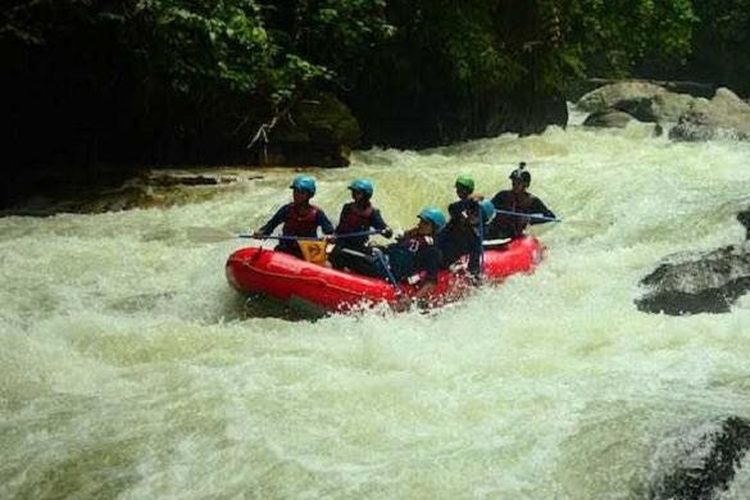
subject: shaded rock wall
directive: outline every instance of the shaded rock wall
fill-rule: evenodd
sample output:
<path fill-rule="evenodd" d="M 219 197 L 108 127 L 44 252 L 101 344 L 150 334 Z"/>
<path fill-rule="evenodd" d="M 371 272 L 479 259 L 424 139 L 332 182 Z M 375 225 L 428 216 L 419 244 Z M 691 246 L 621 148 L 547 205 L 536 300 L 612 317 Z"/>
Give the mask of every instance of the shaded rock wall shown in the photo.
<path fill-rule="evenodd" d="M 330 93 L 320 92 L 308 96 L 295 103 L 293 107 L 281 116 L 278 121 L 262 135 L 256 143 L 257 156 L 255 163 L 262 165 L 340 167 L 349 166 L 349 155 L 352 149 L 360 144 L 361 132 L 359 124 L 346 105 Z"/>
<path fill-rule="evenodd" d="M 474 139 L 496 136 L 505 133 L 517 133 L 522 136 L 541 133 L 550 125 L 566 127 L 568 119 L 567 105 L 563 96 L 539 96 L 521 94 L 473 96 L 461 99 L 425 99 L 418 96 L 390 95 L 386 94 L 353 103 L 353 108 L 363 126 L 365 146 L 378 145 L 402 148 L 427 148 Z"/>

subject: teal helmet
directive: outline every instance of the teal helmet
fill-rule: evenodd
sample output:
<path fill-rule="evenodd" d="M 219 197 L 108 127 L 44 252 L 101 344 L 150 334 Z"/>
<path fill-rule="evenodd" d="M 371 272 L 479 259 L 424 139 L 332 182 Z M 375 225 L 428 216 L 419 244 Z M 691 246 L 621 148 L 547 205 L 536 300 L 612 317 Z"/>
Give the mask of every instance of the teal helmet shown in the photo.
<path fill-rule="evenodd" d="M 492 221 L 496 214 L 496 210 L 494 204 L 489 200 L 482 200 L 479 204 L 480 211 L 482 215 L 482 219 L 484 224 L 486 224 Z"/>
<path fill-rule="evenodd" d="M 440 209 L 433 207 L 426 207 L 418 214 L 418 218 L 425 220 L 433 224 L 435 228 L 435 232 L 442 230 L 446 223 L 446 219 L 444 215 Z"/>
<path fill-rule="evenodd" d="M 298 191 L 307 192 L 311 197 L 315 195 L 316 189 L 316 185 L 315 180 L 313 177 L 305 175 L 300 175 L 295 177 L 290 187 L 291 188 Z"/>
<path fill-rule="evenodd" d="M 365 194 L 366 197 L 369 198 L 373 195 L 374 191 L 374 187 L 372 182 L 366 179 L 359 178 L 350 183 L 348 189 L 355 191 L 359 191 Z"/>
<path fill-rule="evenodd" d="M 469 193 L 473 192 L 475 187 L 475 183 L 473 179 L 466 175 L 460 175 L 455 182 L 455 187 L 458 188 L 460 187 L 466 189 Z"/>

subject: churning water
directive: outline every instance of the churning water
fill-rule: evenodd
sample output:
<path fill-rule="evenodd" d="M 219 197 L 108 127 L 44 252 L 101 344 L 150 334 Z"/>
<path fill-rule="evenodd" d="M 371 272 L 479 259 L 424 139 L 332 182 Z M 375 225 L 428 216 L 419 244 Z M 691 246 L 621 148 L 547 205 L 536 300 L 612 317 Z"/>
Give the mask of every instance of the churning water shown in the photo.
<path fill-rule="evenodd" d="M 374 200 L 393 227 L 409 228 L 424 204 L 446 205 L 454 196 L 452 184 L 458 172 L 474 175 L 480 192 L 491 194 L 508 186 L 507 176 L 520 160 L 527 160 L 533 179 L 531 187 L 565 222 L 532 228 L 548 248 L 547 258 L 533 275 L 513 277 L 500 287 L 482 289 L 465 301 L 429 314 L 374 312 L 311 322 L 264 316 L 245 317 L 242 300 L 226 283 L 223 267 L 228 254 L 248 241 L 196 245 L 186 237 L 186 227 L 200 225 L 239 231 L 260 226 L 289 196 L 290 171 L 268 171 L 263 179 L 240 182 L 181 206 L 94 215 L 60 215 L 48 218 L 0 218 L 0 498 L 107 497 L 130 498 L 435 498 L 570 499 L 643 498 L 655 472 L 653 458 L 663 437 L 680 427 L 729 415 L 750 416 L 750 296 L 739 300 L 730 314 L 677 317 L 641 314 L 632 303 L 641 293 L 637 283 L 667 254 L 741 242 L 745 232 L 733 216 L 748 204 L 750 189 L 750 144 L 733 142 L 682 144 L 651 136 L 648 128 L 596 132 L 574 127 L 525 138 L 506 136 L 426 151 L 376 150 L 356 153 L 352 169 L 312 171 L 319 180 L 317 202 L 335 220 L 352 178 L 366 175 L 377 183 Z M 750 494 L 750 463 L 747 459 L 725 498 L 747 498 Z"/>

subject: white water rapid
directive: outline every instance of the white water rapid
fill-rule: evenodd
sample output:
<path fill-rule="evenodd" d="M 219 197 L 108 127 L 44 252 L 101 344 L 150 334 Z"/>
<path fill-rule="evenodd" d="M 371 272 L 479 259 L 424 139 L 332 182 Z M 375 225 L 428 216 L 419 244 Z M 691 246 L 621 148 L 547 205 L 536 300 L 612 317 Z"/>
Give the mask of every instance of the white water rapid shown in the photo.
<path fill-rule="evenodd" d="M 676 428 L 728 415 L 750 417 L 750 295 L 741 298 L 728 314 L 677 317 L 639 313 L 632 301 L 642 293 L 637 283 L 667 254 L 739 243 L 745 236 L 734 215 L 750 203 L 750 143 L 726 142 L 687 144 L 650 137 L 650 128 L 592 131 L 575 126 L 525 138 L 506 136 L 426 151 L 375 150 L 356 153 L 351 169 L 310 171 L 319 180 L 316 201 L 334 220 L 349 197 L 346 185 L 353 177 L 372 177 L 376 186 L 374 200 L 393 227 L 409 228 L 423 205 L 445 206 L 454 198 L 453 179 L 461 172 L 475 176 L 479 191 L 490 194 L 508 186 L 507 174 L 523 159 L 533 175 L 531 187 L 564 222 L 532 228 L 548 248 L 546 259 L 532 276 L 515 276 L 500 287 L 482 289 L 465 301 L 429 314 L 372 312 L 357 316 L 334 316 L 314 322 L 244 315 L 242 299 L 226 283 L 223 266 L 228 255 L 248 240 L 199 245 L 186 238 L 188 226 L 207 226 L 239 231 L 256 228 L 290 197 L 291 170 L 262 171 L 263 179 L 243 181 L 179 206 L 92 215 L 62 215 L 46 218 L 6 217 L 0 225 L 0 498 L 383 498 L 612 499 L 645 497 L 654 472 L 653 458 L 662 439 Z M 750 497 L 750 461 L 746 460 L 724 498 Z"/>

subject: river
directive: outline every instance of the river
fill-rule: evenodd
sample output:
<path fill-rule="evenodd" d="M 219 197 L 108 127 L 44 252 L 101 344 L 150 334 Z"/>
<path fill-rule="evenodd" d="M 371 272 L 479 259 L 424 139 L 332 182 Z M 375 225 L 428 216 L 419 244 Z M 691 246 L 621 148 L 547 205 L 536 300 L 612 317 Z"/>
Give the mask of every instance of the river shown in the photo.
<path fill-rule="evenodd" d="M 640 313 L 632 303 L 642 292 L 637 283 L 667 254 L 739 243 L 745 232 L 733 216 L 750 202 L 750 142 L 673 143 L 642 126 L 618 130 L 586 130 L 574 125 L 523 139 L 510 135 L 424 151 L 375 150 L 355 152 L 351 169 L 311 171 L 319 179 L 316 201 L 334 219 L 348 197 L 347 184 L 353 177 L 372 177 L 376 186 L 374 200 L 393 227 L 409 228 L 424 204 L 446 205 L 453 197 L 452 181 L 459 172 L 474 175 L 478 191 L 491 194 L 509 185 L 508 174 L 523 159 L 533 175 L 530 191 L 540 196 L 564 221 L 532 228 L 547 247 L 547 257 L 533 275 L 512 277 L 499 287 L 485 287 L 464 301 L 428 314 L 375 312 L 307 321 L 244 312 L 243 301 L 227 284 L 222 267 L 228 255 L 248 241 L 198 245 L 187 237 L 187 227 L 206 226 L 238 231 L 259 227 L 289 196 L 290 171 L 272 171 L 176 206 L 91 215 L 64 214 L 46 218 L 5 217 L 0 222 L 0 498 L 428 498 L 583 499 L 644 498 L 655 474 L 661 443 L 678 429 L 727 415 L 750 417 L 750 295 L 740 299 L 729 314 L 675 317 Z M 749 498 L 750 462 L 747 458 L 724 498 Z"/>

